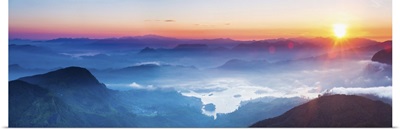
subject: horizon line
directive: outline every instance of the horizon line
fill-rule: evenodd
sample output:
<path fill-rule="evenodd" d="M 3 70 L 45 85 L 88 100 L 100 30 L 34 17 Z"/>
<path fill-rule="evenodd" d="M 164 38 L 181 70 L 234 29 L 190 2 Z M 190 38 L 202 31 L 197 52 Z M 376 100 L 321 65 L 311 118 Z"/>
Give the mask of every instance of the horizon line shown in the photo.
<path fill-rule="evenodd" d="M 61 37 L 46 39 L 40 39 L 20 38 L 10 38 L 9 36 L 8 40 L 21 40 L 40 41 L 46 41 L 60 39 L 86 39 L 95 40 L 114 39 L 134 38 L 146 37 L 147 36 L 152 36 L 162 38 L 166 38 L 180 40 L 210 40 L 221 39 L 237 41 L 260 41 L 267 40 L 282 39 L 286 39 L 305 38 L 320 38 L 337 39 L 332 36 L 331 37 L 327 36 L 328 37 L 320 36 L 308 36 L 286 37 L 269 38 L 249 39 L 237 39 L 228 37 L 210 38 L 188 38 L 172 37 L 160 35 L 152 34 L 148 34 L 144 35 L 140 35 L 124 36 L 119 36 L 111 37 L 113 36 L 107 37 L 98 38 L 92 37 Z M 349 37 L 345 39 L 355 39 L 359 38 L 362 39 L 366 39 L 375 41 L 379 42 L 392 41 L 393 38 L 389 39 L 381 40 L 374 39 L 361 37 Z"/>

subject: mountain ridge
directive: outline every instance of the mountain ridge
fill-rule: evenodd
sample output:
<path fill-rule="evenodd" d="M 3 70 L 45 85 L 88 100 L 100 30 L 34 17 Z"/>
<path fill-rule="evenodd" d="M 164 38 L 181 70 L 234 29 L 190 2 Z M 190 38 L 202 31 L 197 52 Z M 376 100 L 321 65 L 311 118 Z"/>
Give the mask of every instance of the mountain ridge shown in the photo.
<path fill-rule="evenodd" d="M 30 76 L 19 78 L 19 80 L 21 80 L 34 84 L 38 84 L 44 87 L 47 87 L 55 84 L 62 83 L 75 83 L 72 85 L 78 85 L 76 86 L 84 87 L 103 86 L 88 70 L 80 67 L 68 67 L 66 68 L 65 68 L 38 75 Z M 68 86 L 68 84 L 67 84 L 63 86 Z"/>
<path fill-rule="evenodd" d="M 316 99 L 310 101 L 304 104 L 298 106 L 288 111 L 281 115 L 276 117 L 263 120 L 256 123 L 249 127 L 392 127 L 392 107 L 388 104 L 384 103 L 380 101 L 373 101 L 369 99 L 363 97 L 352 95 L 329 95 L 327 96 L 322 96 Z"/>

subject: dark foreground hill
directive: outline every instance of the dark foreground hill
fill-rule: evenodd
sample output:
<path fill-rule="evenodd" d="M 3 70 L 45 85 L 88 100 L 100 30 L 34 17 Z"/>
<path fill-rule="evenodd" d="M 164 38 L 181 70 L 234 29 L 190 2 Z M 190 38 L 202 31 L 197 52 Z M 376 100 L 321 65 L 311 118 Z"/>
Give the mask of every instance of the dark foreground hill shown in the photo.
<path fill-rule="evenodd" d="M 378 62 L 387 64 L 392 65 L 392 47 L 389 48 L 381 50 L 373 55 L 372 59 L 370 60 L 375 61 L 377 61 Z"/>
<path fill-rule="evenodd" d="M 369 99 L 362 97 L 358 96 L 340 95 L 332 95 L 330 96 L 324 96 L 320 97 L 302 105 L 296 107 L 277 117 L 272 118 L 260 121 L 252 125 L 251 127 L 392 127 L 392 108 L 391 106 L 380 101 L 373 101 Z"/>
<path fill-rule="evenodd" d="M 83 68 L 77 67 L 70 67 L 58 70 L 43 74 L 22 78 L 9 82 L 9 127 L 87 127 L 136 126 L 135 121 L 135 115 L 129 112 L 127 108 L 119 104 L 121 104 L 113 95 L 115 92 L 106 88 L 103 84 L 99 83 L 95 77 L 90 72 Z"/>
<path fill-rule="evenodd" d="M 148 91 L 144 90 L 116 91 L 109 89 L 103 84 L 98 81 L 87 69 L 78 67 L 70 67 L 50 72 L 43 74 L 25 77 L 9 82 L 9 127 L 182 127 L 186 126 L 201 127 L 213 118 L 202 115 L 201 110 L 202 105 L 200 100 L 190 97 L 186 97 L 175 91 L 159 90 Z"/>

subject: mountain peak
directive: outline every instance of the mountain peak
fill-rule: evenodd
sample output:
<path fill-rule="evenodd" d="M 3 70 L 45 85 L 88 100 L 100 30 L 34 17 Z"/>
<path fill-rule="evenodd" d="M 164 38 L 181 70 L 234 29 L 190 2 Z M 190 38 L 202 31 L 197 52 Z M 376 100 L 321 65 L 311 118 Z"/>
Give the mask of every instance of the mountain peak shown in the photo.
<path fill-rule="evenodd" d="M 53 71 L 43 74 L 20 78 L 20 80 L 26 81 L 26 82 L 34 84 L 37 84 L 46 88 L 55 88 L 66 87 L 70 88 L 75 87 L 86 87 L 103 86 L 87 69 L 79 67 L 68 67 L 66 68 L 65 68 Z"/>
<path fill-rule="evenodd" d="M 177 45 L 174 49 L 206 49 L 209 47 L 205 44 L 181 44 Z"/>
<path fill-rule="evenodd" d="M 372 59 L 370 60 L 374 61 L 387 64 L 392 65 L 392 47 L 388 47 L 390 48 L 386 48 L 382 50 L 381 50 L 373 55 Z"/>
<path fill-rule="evenodd" d="M 143 49 L 138 53 L 151 53 L 157 51 L 153 48 L 147 47 Z"/>
<path fill-rule="evenodd" d="M 18 64 L 10 64 L 9 66 L 9 70 L 17 70 L 24 69 Z"/>
<path fill-rule="evenodd" d="M 331 95 L 327 96 L 323 96 L 296 107 L 277 117 L 272 118 L 260 121 L 250 127 L 392 127 L 392 107 L 388 104 L 384 103 L 380 101 L 374 101 L 363 97 L 352 95 Z"/>

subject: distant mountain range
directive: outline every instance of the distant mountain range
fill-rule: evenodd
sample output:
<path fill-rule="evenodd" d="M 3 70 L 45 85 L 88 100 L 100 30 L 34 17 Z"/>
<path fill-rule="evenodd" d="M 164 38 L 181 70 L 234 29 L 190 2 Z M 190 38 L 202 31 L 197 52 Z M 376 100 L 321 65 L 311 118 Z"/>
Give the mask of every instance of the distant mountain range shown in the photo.
<path fill-rule="evenodd" d="M 55 53 L 55 52 L 49 49 L 44 47 L 40 47 L 35 45 L 21 45 L 11 44 L 10 43 L 9 48 L 10 53 L 14 53 L 14 51 L 19 52 L 31 53 L 40 54 L 50 54 Z"/>
<path fill-rule="evenodd" d="M 171 48 L 180 44 L 209 44 L 212 46 L 232 46 L 245 42 L 241 41 L 237 41 L 230 39 L 219 38 L 215 39 L 181 39 L 161 36 L 155 35 L 145 35 L 143 36 L 135 36 L 116 38 L 91 39 L 89 38 L 59 38 L 50 40 L 36 41 L 30 41 L 36 44 L 49 45 L 55 45 L 66 48 L 73 49 L 71 48 L 80 49 L 92 49 L 108 51 L 113 50 L 111 51 L 132 50 L 136 50 L 140 48 L 150 47 L 155 48 Z M 13 40 L 10 40 L 10 43 L 21 44 L 25 44 L 29 42 L 29 40 L 24 40 L 17 39 Z M 79 48 L 75 47 L 79 46 Z"/>
<path fill-rule="evenodd" d="M 392 106 L 384 103 L 380 101 L 373 101 L 364 97 L 347 95 L 330 95 L 328 96 L 323 96 L 296 107 L 279 116 L 272 118 L 260 121 L 250 126 L 252 127 L 392 127 Z"/>
<path fill-rule="evenodd" d="M 314 38 L 288 38 L 270 39 L 254 41 L 242 41 L 234 40 L 226 38 L 206 39 L 181 39 L 169 37 L 160 36 L 156 35 L 145 35 L 143 36 L 135 36 L 116 38 L 93 39 L 87 38 L 60 38 L 48 40 L 40 41 L 30 41 L 36 44 L 51 45 L 62 46 L 60 47 L 75 48 L 78 44 L 81 49 L 95 49 L 102 50 L 106 49 L 111 50 L 126 50 L 143 48 L 147 47 L 156 48 L 172 48 L 184 44 L 205 44 L 212 48 L 219 47 L 224 47 L 231 48 L 236 51 L 268 51 L 271 47 L 275 48 L 277 52 L 280 52 L 290 50 L 308 50 L 318 48 L 324 48 L 331 47 L 336 44 L 334 39 L 330 38 L 324 38 L 320 37 Z M 372 40 L 360 38 L 353 38 L 345 40 L 346 43 L 342 43 L 341 48 L 357 47 L 366 46 L 374 44 L 378 42 Z M 29 43 L 30 40 L 11 39 L 9 44 L 24 44 Z"/>
<path fill-rule="evenodd" d="M 90 68 L 113 68 L 127 66 L 132 63 L 146 61 L 146 60 L 167 62 L 176 61 L 188 63 L 193 63 L 199 61 L 203 61 L 195 66 L 201 68 L 207 68 L 219 66 L 232 59 L 261 60 L 267 60 L 270 62 L 308 58 L 326 54 L 330 52 L 332 48 L 348 50 L 355 49 L 354 53 L 351 56 L 359 57 L 364 56 L 355 54 L 361 51 L 370 51 L 372 52 L 383 49 L 382 43 L 366 39 L 358 38 L 347 39 L 344 43 L 339 43 L 340 46 L 332 47 L 336 44 L 334 39 L 328 38 L 290 38 L 272 39 L 253 41 L 240 41 L 229 39 L 181 39 L 165 37 L 154 35 L 147 35 L 143 36 L 99 39 L 79 38 L 61 38 L 44 41 L 33 41 L 16 39 L 10 41 L 9 50 L 10 64 L 18 64 L 25 67 L 35 68 L 34 64 L 39 66 L 48 67 L 47 69 L 70 66 L 82 66 Z M 106 64 L 109 62 L 113 62 L 113 64 Z"/>
<path fill-rule="evenodd" d="M 319 57 L 324 58 L 327 56 L 331 57 L 330 53 L 345 52 L 349 54 L 336 56 L 340 58 L 346 57 L 350 58 L 355 57 L 359 58 L 363 55 L 357 55 L 356 52 L 376 51 L 383 47 L 386 42 L 382 43 L 366 39 L 358 38 L 348 39 L 342 43 L 335 43 L 334 39 L 326 38 L 292 38 L 290 39 L 275 39 L 255 41 L 247 41 L 230 47 L 224 46 L 215 46 L 212 42 L 210 43 L 205 42 L 198 44 L 178 44 L 168 48 L 158 48 L 147 46 L 138 52 L 139 56 L 152 57 L 183 57 L 181 56 L 190 57 L 221 57 L 235 59 L 266 59 L 272 62 L 283 60 L 288 60 L 301 59 L 313 57 Z M 217 45 L 223 45 L 222 43 Z"/>
<path fill-rule="evenodd" d="M 9 80 L 14 80 L 21 77 L 32 75 L 40 73 L 44 73 L 48 71 L 49 70 L 44 69 L 32 68 L 27 68 L 23 67 L 18 64 L 11 64 L 8 66 L 9 76 Z"/>
<path fill-rule="evenodd" d="M 226 62 L 226 63 L 221 66 L 218 67 L 218 69 L 231 70 L 254 70 L 263 69 L 268 68 L 271 63 L 265 60 L 260 60 L 248 61 L 236 59 L 233 59 Z"/>
<path fill-rule="evenodd" d="M 294 58 L 289 60 L 283 60 L 276 62 L 271 62 L 264 60 L 255 60 L 233 59 L 229 60 L 220 66 L 216 67 L 219 69 L 230 70 L 265 70 L 271 68 L 277 69 L 279 67 L 286 66 L 286 70 L 291 68 L 287 65 L 299 66 L 304 62 L 315 62 L 317 63 L 322 61 L 326 61 L 338 59 L 360 59 L 362 60 L 368 58 L 369 60 L 369 55 L 360 55 L 361 52 L 367 52 L 374 56 L 372 56 L 371 61 L 374 61 L 391 65 L 392 63 L 392 41 L 387 41 L 380 43 L 376 43 L 372 41 L 356 39 L 356 41 L 361 42 L 357 44 L 359 44 L 363 41 L 370 42 L 365 44 L 367 46 L 356 47 L 350 48 L 338 51 L 328 51 L 324 53 L 315 56 L 303 57 Z M 254 49 L 258 48 L 259 47 L 254 47 Z M 302 52 L 308 52 L 306 51 L 299 51 Z M 294 68 L 296 67 L 291 67 Z"/>

